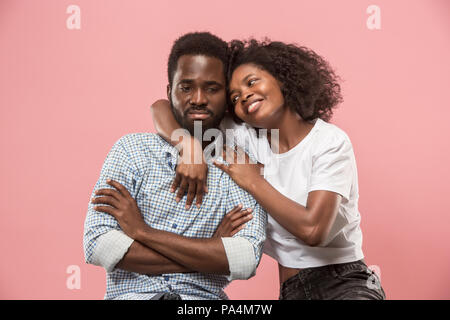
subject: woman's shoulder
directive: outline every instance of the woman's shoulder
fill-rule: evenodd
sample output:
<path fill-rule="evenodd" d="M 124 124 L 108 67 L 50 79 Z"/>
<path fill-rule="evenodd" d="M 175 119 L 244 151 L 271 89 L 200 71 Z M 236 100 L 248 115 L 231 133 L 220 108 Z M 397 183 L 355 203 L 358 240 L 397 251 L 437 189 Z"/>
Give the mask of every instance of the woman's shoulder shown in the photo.
<path fill-rule="evenodd" d="M 238 123 L 238 122 L 234 120 L 232 116 L 230 114 L 226 113 L 224 117 L 221 121 L 220 125 L 220 129 L 224 130 L 229 129 L 241 129 L 239 130 L 247 129 L 248 127 L 245 122 Z"/>
<path fill-rule="evenodd" d="M 328 148 L 340 145 L 347 145 L 351 148 L 351 141 L 349 137 L 346 132 L 335 124 L 327 122 L 319 118 L 315 126 L 317 127 L 316 133 L 314 136 L 314 145 L 319 149 Z"/>
<path fill-rule="evenodd" d="M 234 120 L 230 115 L 226 114 L 224 118 L 222 120 L 220 124 L 220 128 L 224 134 L 232 134 L 232 136 L 239 138 L 243 138 L 252 140 L 257 139 L 257 135 L 255 129 L 244 122 L 239 123 Z"/>

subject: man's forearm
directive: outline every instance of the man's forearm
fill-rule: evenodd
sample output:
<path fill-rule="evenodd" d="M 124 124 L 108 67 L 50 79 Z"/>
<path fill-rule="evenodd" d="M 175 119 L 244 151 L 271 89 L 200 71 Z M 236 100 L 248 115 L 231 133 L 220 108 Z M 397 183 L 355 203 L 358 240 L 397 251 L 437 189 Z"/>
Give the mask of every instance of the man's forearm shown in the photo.
<path fill-rule="evenodd" d="M 132 272 L 149 275 L 155 275 L 167 273 L 179 273 L 192 272 L 191 270 L 171 260 L 150 248 L 149 248 L 138 242 L 134 241 L 125 255 L 116 266 L 117 268 Z"/>
<path fill-rule="evenodd" d="M 176 234 L 155 229 L 148 227 L 137 232 L 134 239 L 140 242 L 146 246 L 160 253 L 170 259 L 184 266 L 190 270 L 194 270 L 198 272 L 222 274 L 229 274 L 229 265 L 224 246 L 220 238 L 190 238 L 181 236 Z"/>

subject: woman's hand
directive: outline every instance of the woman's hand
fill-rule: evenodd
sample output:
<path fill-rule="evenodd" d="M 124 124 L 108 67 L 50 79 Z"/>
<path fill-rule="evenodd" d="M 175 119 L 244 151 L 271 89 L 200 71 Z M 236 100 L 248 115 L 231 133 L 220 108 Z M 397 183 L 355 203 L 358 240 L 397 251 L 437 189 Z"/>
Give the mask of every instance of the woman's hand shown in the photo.
<path fill-rule="evenodd" d="M 204 193 L 208 192 L 207 185 L 207 175 L 208 167 L 204 158 L 201 143 L 196 139 L 192 137 L 184 137 L 181 147 L 180 154 L 180 159 L 176 169 L 176 176 L 171 187 L 171 192 L 175 192 L 178 187 L 178 191 L 176 196 L 176 200 L 178 203 L 187 191 L 186 209 L 189 209 L 192 204 L 194 197 L 196 197 L 196 204 L 199 208 L 202 202 Z"/>
<path fill-rule="evenodd" d="M 215 161 L 213 164 L 228 174 L 234 181 L 238 185 L 245 190 L 251 193 L 251 189 L 256 186 L 262 181 L 264 181 L 264 177 L 261 173 L 264 166 L 263 164 L 259 163 L 254 164 L 250 163 L 250 159 L 247 153 L 245 153 L 242 149 L 238 147 L 236 151 L 230 147 L 226 146 L 223 152 L 223 158 L 229 165 Z"/>
<path fill-rule="evenodd" d="M 252 213 L 251 215 L 252 209 L 250 208 L 242 210 L 241 211 L 242 205 L 240 204 L 235 207 L 229 212 L 225 215 L 220 224 L 216 230 L 213 236 L 218 238 L 225 237 L 231 237 L 237 233 L 245 227 L 245 224 L 253 218 Z"/>

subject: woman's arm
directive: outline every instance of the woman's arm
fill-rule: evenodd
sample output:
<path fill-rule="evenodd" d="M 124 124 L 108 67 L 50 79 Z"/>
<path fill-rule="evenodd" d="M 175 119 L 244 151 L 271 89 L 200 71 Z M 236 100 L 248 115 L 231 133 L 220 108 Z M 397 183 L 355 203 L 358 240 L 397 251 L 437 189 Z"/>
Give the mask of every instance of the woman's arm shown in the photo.
<path fill-rule="evenodd" d="M 233 154 L 234 150 L 228 149 L 224 153 L 224 157 L 230 165 L 227 165 L 216 162 L 214 164 L 225 172 L 242 188 L 249 192 L 262 207 L 281 225 L 292 234 L 310 246 L 317 246 L 325 240 L 335 220 L 341 200 L 341 196 L 336 193 L 328 191 L 313 191 L 309 193 L 306 206 L 303 206 L 283 195 L 264 179 L 260 172 L 261 164 L 251 164 L 247 155 L 245 154 L 246 164 L 237 164 L 231 159 L 237 159 L 237 154 Z"/>
<path fill-rule="evenodd" d="M 160 99 L 153 103 L 150 108 L 152 118 L 154 126 L 158 134 L 168 142 L 172 145 L 175 146 L 181 142 L 178 140 L 172 140 L 172 132 L 176 130 L 181 128 L 180 124 L 176 120 L 171 109 L 169 101 L 164 99 Z M 182 138 L 184 140 L 185 137 Z M 186 136 L 187 137 L 191 136 Z"/>
<path fill-rule="evenodd" d="M 187 191 L 186 209 L 190 209 L 195 196 L 197 208 L 201 205 L 204 193 L 208 192 L 207 185 L 207 172 L 208 168 L 203 155 L 201 142 L 188 134 L 179 136 L 179 140 L 171 134 L 176 130 L 182 128 L 176 120 L 171 109 L 170 104 L 168 100 L 161 99 L 152 104 L 150 108 L 153 121 L 155 128 L 160 136 L 162 137 L 172 145 L 177 147 L 180 153 L 181 158 L 177 166 L 176 175 L 171 187 L 172 192 L 178 189 L 176 200 L 178 203 Z M 202 164 L 195 163 L 196 152 L 202 152 L 201 158 Z"/>
<path fill-rule="evenodd" d="M 253 184 L 249 189 L 249 193 L 252 194 L 255 199 L 278 223 L 295 236 L 310 246 L 317 246 L 323 242 L 327 237 L 336 218 L 341 200 L 341 196 L 333 192 L 320 190 L 309 192 L 306 206 L 303 206 L 296 202 L 286 197 L 270 185 L 271 184 L 264 179 L 257 184 Z"/>

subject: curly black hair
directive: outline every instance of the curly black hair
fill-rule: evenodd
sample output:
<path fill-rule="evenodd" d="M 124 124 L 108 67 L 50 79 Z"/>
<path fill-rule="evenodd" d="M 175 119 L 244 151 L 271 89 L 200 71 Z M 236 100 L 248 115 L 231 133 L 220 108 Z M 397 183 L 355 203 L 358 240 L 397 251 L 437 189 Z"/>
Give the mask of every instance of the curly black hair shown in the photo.
<path fill-rule="evenodd" d="M 170 52 L 168 62 L 168 77 L 169 85 L 172 86 L 173 77 L 177 67 L 178 59 L 183 55 L 203 55 L 216 58 L 222 61 L 224 69 L 224 75 L 225 77 L 228 67 L 228 62 L 229 58 L 228 51 L 228 43 L 216 36 L 208 32 L 196 32 L 192 33 L 188 33 L 182 36 L 175 41 Z"/>
<path fill-rule="evenodd" d="M 227 77 L 230 82 L 233 71 L 240 65 L 250 63 L 268 72 L 281 83 L 281 90 L 285 100 L 285 104 L 298 113 L 304 120 L 308 121 L 320 118 L 325 121 L 329 121 L 333 113 L 333 109 L 343 100 L 339 83 L 339 79 L 327 61 L 310 49 L 292 44 L 287 44 L 280 42 L 273 42 L 268 39 L 261 41 L 251 39 L 246 41 L 234 40 L 230 42 L 230 59 Z M 235 119 L 234 108 L 230 107 L 230 111 Z"/>

